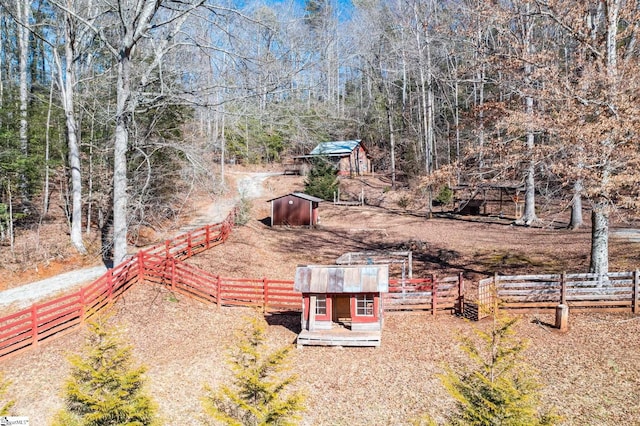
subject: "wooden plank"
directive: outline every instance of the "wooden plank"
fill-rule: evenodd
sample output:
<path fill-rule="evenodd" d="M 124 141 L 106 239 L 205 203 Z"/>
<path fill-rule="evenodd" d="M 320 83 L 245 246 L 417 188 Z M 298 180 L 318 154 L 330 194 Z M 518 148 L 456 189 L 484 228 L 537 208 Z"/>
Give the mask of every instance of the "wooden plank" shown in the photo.
<path fill-rule="evenodd" d="M 561 277 L 560 274 L 543 274 L 539 275 L 514 275 L 506 276 L 498 275 L 498 282 L 513 281 L 552 281 L 559 282 Z"/>

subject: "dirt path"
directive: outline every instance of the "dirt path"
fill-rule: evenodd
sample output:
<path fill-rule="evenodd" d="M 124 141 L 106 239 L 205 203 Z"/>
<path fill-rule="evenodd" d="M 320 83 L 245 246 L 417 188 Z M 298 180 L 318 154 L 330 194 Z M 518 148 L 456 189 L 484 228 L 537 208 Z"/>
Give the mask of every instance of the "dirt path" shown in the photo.
<path fill-rule="evenodd" d="M 10 307 L 20 309 L 27 307 L 39 300 L 52 297 L 91 282 L 105 273 L 108 269 L 103 265 L 98 265 L 61 274 L 42 280 L 34 282 L 0 292 L 0 308 Z M 263 195 L 263 182 L 269 177 L 280 173 L 272 172 L 261 172 L 257 173 L 243 172 L 229 172 L 235 177 L 237 189 L 235 194 L 231 193 L 226 196 L 214 201 L 198 212 L 188 225 L 180 228 L 176 236 L 208 224 L 222 222 L 241 198 L 257 198 Z"/>

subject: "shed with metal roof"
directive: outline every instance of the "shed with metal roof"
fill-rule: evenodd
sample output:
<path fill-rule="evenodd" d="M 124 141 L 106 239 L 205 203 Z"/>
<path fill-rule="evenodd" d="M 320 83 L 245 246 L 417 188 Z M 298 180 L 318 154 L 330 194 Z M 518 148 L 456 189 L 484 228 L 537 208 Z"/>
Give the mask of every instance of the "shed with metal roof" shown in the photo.
<path fill-rule="evenodd" d="M 318 224 L 318 211 L 319 203 L 324 200 L 307 194 L 295 192 L 268 200 L 271 204 L 271 226 L 307 226 L 312 227 Z"/>
<path fill-rule="evenodd" d="M 374 265 L 310 265 L 297 267 L 294 283 L 294 290 L 301 292 L 303 297 L 301 324 L 302 330 L 297 339 L 298 346 L 309 345 L 364 346 L 379 346 L 383 321 L 382 293 L 388 292 L 389 284 L 388 264 Z"/>

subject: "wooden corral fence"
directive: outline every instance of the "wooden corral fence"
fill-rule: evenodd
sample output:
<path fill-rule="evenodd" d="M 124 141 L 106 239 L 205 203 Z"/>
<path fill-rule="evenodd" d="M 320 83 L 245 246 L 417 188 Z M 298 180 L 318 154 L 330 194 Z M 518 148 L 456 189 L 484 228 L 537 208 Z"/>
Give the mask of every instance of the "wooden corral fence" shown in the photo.
<path fill-rule="evenodd" d="M 478 287 L 492 286 L 493 290 L 499 301 L 501 308 L 520 310 L 554 308 L 561 304 L 584 310 L 624 311 L 636 314 L 640 311 L 640 272 L 636 270 L 629 272 L 611 272 L 607 274 L 573 273 L 507 276 L 497 275 L 480 281 Z"/>
<path fill-rule="evenodd" d="M 7 316 L 0 318 L 0 358 L 13 354 L 37 345 L 44 340 L 54 337 L 58 337 L 74 330 L 77 326 L 114 301 L 134 284 L 141 281 L 140 265 L 136 257 L 131 261 L 125 262 L 110 270 L 94 282 L 73 293 L 62 296 L 50 301 L 34 304 L 28 308 Z"/>
<path fill-rule="evenodd" d="M 436 315 L 439 311 L 447 310 L 452 311 L 460 308 L 459 303 L 461 302 L 464 291 L 464 285 L 461 273 L 457 276 L 443 277 L 437 277 L 434 275 L 425 279 L 389 279 L 389 292 L 384 295 L 384 309 L 387 311 L 396 311 L 409 310 L 413 311 L 422 310 L 429 310 L 432 315 Z"/>
<path fill-rule="evenodd" d="M 63 335 L 74 330 L 79 325 L 99 311 L 113 302 L 136 283 L 152 280 L 160 265 L 164 265 L 167 259 L 185 259 L 195 254 L 224 242 L 230 233 L 234 222 L 235 212 L 233 210 L 223 223 L 208 225 L 167 241 L 163 244 L 146 249 L 111 269 L 98 279 L 75 292 L 41 303 L 36 303 L 28 308 L 0 318 L 0 359 L 9 355 L 14 355 L 24 350 L 37 345 L 42 341 Z M 197 275 L 201 276 L 204 272 L 198 271 Z M 178 266 L 178 273 L 182 273 Z"/>
<path fill-rule="evenodd" d="M 165 285 L 175 292 L 220 306 L 251 306 L 261 308 L 265 311 L 301 311 L 302 294 L 293 290 L 293 280 L 276 280 L 265 278 L 254 279 L 221 277 L 207 272 L 172 258 L 160 258 L 154 255 L 144 254 L 144 279 L 149 282 Z M 430 310 L 434 315 L 438 312 L 456 309 L 462 290 L 462 274 L 458 276 L 418 279 L 389 279 L 389 293 L 385 294 L 384 308 L 388 311 L 413 310 Z"/>

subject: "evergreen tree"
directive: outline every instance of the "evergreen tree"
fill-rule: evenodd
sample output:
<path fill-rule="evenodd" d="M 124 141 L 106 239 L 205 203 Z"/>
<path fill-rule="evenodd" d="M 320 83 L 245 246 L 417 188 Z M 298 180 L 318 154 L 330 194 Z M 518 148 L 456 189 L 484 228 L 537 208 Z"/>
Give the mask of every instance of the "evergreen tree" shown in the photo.
<path fill-rule="evenodd" d="M 305 193 L 326 200 L 332 200 L 335 192 L 337 191 L 339 184 L 337 177 L 337 169 L 325 158 L 318 158 L 313 161 L 311 169 L 304 183 L 305 185 Z"/>
<path fill-rule="evenodd" d="M 228 360 L 234 373 L 231 386 L 223 385 L 216 391 L 205 385 L 206 396 L 202 399 L 206 415 L 222 424 L 238 426 L 243 425 L 291 425 L 300 420 L 299 413 L 304 410 L 304 397 L 300 392 L 285 393 L 285 389 L 297 379 L 292 375 L 283 378 L 281 373 L 286 370 L 286 360 L 291 347 L 287 347 L 268 353 L 266 348 L 265 337 L 266 327 L 264 321 L 253 317 L 247 326 L 239 333 L 237 346 L 230 350 Z"/>
<path fill-rule="evenodd" d="M 483 347 L 478 347 L 472 339 L 462 338 L 463 349 L 475 364 L 475 368 L 456 371 L 449 369 L 441 378 L 446 389 L 457 401 L 457 411 L 450 416 L 450 424 L 455 425 L 491 425 L 512 426 L 529 425 L 529 426 L 553 424 L 560 420 L 553 413 L 540 413 L 540 385 L 530 369 L 522 361 L 522 352 L 526 346 L 525 342 L 513 336 L 513 327 L 518 319 L 505 316 L 495 309 L 493 328 L 486 332 L 478 330 L 477 334 L 483 343 Z"/>
<path fill-rule="evenodd" d="M 89 324 L 91 332 L 88 338 L 82 355 L 76 355 L 69 358 L 72 368 L 71 374 L 64 387 L 65 408 L 58 413 L 54 422 L 54 426 L 92 426 L 121 425 L 140 426 L 158 424 L 155 418 L 156 406 L 143 390 L 145 367 L 133 368 L 131 360 L 131 346 L 124 343 L 123 339 L 115 329 L 105 324 L 104 320 L 98 320 Z"/>
<path fill-rule="evenodd" d="M 5 394 L 6 394 L 11 383 L 10 381 L 4 379 L 4 376 L 0 372 L 0 416 L 4 416 L 8 415 L 10 411 L 14 404 L 14 401 L 10 400 L 4 400 Z"/>

